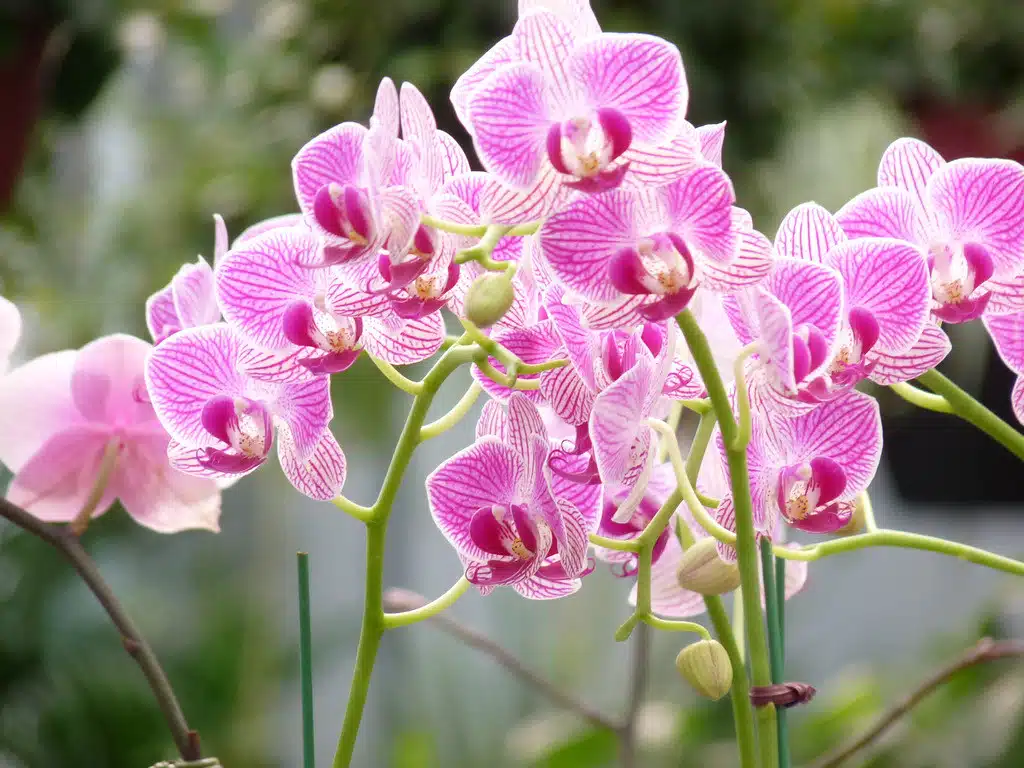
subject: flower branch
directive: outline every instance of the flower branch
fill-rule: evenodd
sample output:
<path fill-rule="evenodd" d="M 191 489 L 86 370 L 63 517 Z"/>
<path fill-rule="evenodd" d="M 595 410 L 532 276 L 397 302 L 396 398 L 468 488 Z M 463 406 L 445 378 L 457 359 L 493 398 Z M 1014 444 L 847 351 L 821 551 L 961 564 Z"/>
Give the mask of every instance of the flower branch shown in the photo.
<path fill-rule="evenodd" d="M 1007 658 L 1019 658 L 1024 656 L 1024 643 L 1010 641 L 996 642 L 989 638 L 984 638 L 957 659 L 943 667 L 923 682 L 909 694 L 880 716 L 876 722 L 861 735 L 848 744 L 813 763 L 813 768 L 836 768 L 881 737 L 890 727 L 932 693 L 964 670 L 979 664 Z"/>
<path fill-rule="evenodd" d="M 123 646 L 143 672 L 182 759 L 186 761 L 197 761 L 202 758 L 198 734 L 190 728 L 171 684 L 159 661 L 146 640 L 99 572 L 94 562 L 70 528 L 46 523 L 5 499 L 0 498 L 0 515 L 53 547 L 69 562 L 102 606 L 121 636 Z"/>

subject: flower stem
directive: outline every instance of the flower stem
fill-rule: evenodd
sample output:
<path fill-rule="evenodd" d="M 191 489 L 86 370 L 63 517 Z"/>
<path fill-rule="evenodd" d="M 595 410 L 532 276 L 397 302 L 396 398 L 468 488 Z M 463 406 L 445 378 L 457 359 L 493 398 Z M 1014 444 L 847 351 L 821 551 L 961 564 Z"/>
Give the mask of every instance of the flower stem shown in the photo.
<path fill-rule="evenodd" d="M 422 427 L 420 431 L 420 442 L 434 438 L 455 426 L 469 411 L 475 403 L 482 391 L 482 387 L 477 382 L 473 382 L 470 387 L 459 401 L 448 413 L 436 420 Z"/>
<path fill-rule="evenodd" d="M 385 613 L 384 618 L 385 629 L 392 629 L 410 625 L 434 617 L 452 605 L 469 590 L 470 583 L 463 574 L 448 591 L 434 600 L 414 608 L 397 613 Z"/>
<path fill-rule="evenodd" d="M 403 391 L 414 396 L 419 394 L 422 389 L 422 384 L 407 378 L 400 373 L 388 362 L 368 354 L 367 355 L 374 364 L 394 386 Z"/>
<path fill-rule="evenodd" d="M 357 520 L 366 523 L 373 517 L 373 509 L 358 504 L 350 500 L 342 494 L 330 500 L 336 507 Z"/>
<path fill-rule="evenodd" d="M 716 365 L 707 339 L 690 311 L 685 309 L 676 318 L 710 397 L 726 445 L 736 523 L 736 549 L 741 582 L 752 679 L 755 686 L 771 685 L 771 678 L 767 641 L 761 608 L 757 550 L 747 464 L 746 445 L 738 445 L 737 441 L 741 434 L 733 415 L 728 395 Z M 778 758 L 775 709 L 774 704 L 757 709 L 759 744 L 762 768 L 775 768 Z"/>
<path fill-rule="evenodd" d="M 467 346 L 456 345 L 445 352 L 421 382 L 408 415 L 377 498 L 366 520 L 366 570 L 363 615 L 356 661 L 345 715 L 332 768 L 347 768 L 351 763 L 359 727 L 361 722 L 373 669 L 382 636 L 386 628 L 383 606 L 383 571 L 387 524 L 405 472 L 420 441 L 420 432 L 433 399 L 447 377 L 462 364 L 483 358 L 486 353 L 475 345 Z"/>
<path fill-rule="evenodd" d="M 783 683 L 784 667 L 784 652 L 781 615 L 783 607 L 783 599 L 776 587 L 774 559 L 770 540 L 765 538 L 760 541 L 760 550 L 769 636 L 771 677 L 773 685 Z M 790 768 L 791 762 L 788 738 L 787 710 L 779 708 L 776 714 L 777 721 L 778 759 L 780 768 Z"/>
<path fill-rule="evenodd" d="M 904 400 L 923 409 L 929 410 L 934 412 L 951 414 L 955 413 L 954 409 L 944 397 L 920 389 L 908 383 L 896 383 L 888 386 L 892 391 Z"/>
<path fill-rule="evenodd" d="M 300 669 L 302 704 L 303 742 L 303 768 L 315 768 L 314 710 L 313 704 L 312 652 L 309 571 L 309 557 L 306 552 L 297 553 L 300 630 Z"/>
<path fill-rule="evenodd" d="M 487 233 L 489 225 L 485 224 L 473 225 L 465 225 L 436 218 L 424 213 L 421 217 L 421 222 L 425 225 L 441 231 L 468 236 L 481 237 Z M 509 229 L 504 235 L 508 236 L 527 236 L 535 233 L 541 225 L 541 221 L 523 223 Z"/>
<path fill-rule="evenodd" d="M 963 560 L 1015 575 L 1024 575 L 1024 563 L 967 545 L 916 533 L 881 529 L 876 531 L 828 541 L 814 546 L 799 549 L 775 548 L 775 555 L 789 560 L 812 561 L 831 555 L 873 547 L 888 546 L 929 551 L 953 556 Z"/>
<path fill-rule="evenodd" d="M 642 622 L 656 629 L 666 631 L 687 632 L 699 634 L 703 639 L 710 640 L 711 636 L 710 632 L 701 624 L 694 622 L 662 619 L 651 614 L 647 614 L 641 618 Z"/>
<path fill-rule="evenodd" d="M 1020 459 L 1024 461 L 1024 434 L 1015 429 L 938 371 L 933 369 L 918 377 L 919 381 L 944 398 L 957 415 L 982 430 Z"/>

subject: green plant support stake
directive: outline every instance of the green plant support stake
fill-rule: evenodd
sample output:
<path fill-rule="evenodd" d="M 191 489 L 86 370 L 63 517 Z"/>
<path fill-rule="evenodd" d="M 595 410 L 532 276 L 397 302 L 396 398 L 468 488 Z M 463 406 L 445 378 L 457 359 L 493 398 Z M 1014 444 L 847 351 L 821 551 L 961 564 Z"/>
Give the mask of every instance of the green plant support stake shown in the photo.
<path fill-rule="evenodd" d="M 300 645 L 300 666 L 303 733 L 303 768 L 315 768 L 314 720 L 313 705 L 311 623 L 310 610 L 309 555 L 300 551 L 297 555 L 299 598 Z"/>

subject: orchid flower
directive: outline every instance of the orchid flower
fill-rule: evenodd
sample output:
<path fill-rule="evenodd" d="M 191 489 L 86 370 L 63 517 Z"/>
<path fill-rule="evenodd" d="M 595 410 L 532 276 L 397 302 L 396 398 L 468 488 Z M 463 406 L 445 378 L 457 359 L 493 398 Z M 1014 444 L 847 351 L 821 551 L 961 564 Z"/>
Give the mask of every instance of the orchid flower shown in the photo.
<path fill-rule="evenodd" d="M 426 479 L 428 502 L 435 523 L 456 550 L 465 567 L 466 578 L 485 595 L 502 584 L 531 599 L 551 599 L 571 594 L 581 587 L 580 578 L 591 570 L 587 557 L 588 533 L 596 526 L 599 509 L 599 488 L 561 480 L 546 465 L 551 446 L 541 415 L 529 400 L 516 392 L 504 406 L 495 401 L 487 402 L 477 426 L 476 443 L 446 461 Z"/>
<path fill-rule="evenodd" d="M 761 534 L 770 536 L 780 518 L 795 528 L 816 533 L 834 532 L 849 523 L 857 495 L 866 489 L 875 474 L 881 455 L 882 441 L 881 423 L 877 401 L 856 391 L 847 391 L 810 411 L 789 418 L 753 403 L 752 435 L 747 451 L 754 525 Z M 728 520 L 734 515 L 731 492 L 722 498 L 717 511 L 719 522 L 729 528 Z M 725 465 L 725 446 L 719 431 L 717 442 Z"/>
<path fill-rule="evenodd" d="M 728 267 L 737 255 L 741 218 L 733 212 L 734 192 L 729 178 L 719 169 L 709 164 L 700 166 L 681 179 L 659 188 L 636 190 L 621 188 L 599 195 L 578 197 L 546 221 L 539 234 L 544 261 L 556 279 L 591 303 L 620 306 L 629 302 L 643 318 L 654 321 L 667 319 L 685 308 L 701 283 L 713 290 L 728 291 L 762 279 L 763 271 L 748 280 L 743 273 L 731 274 Z"/>
<path fill-rule="evenodd" d="M 994 342 L 997 351 L 1005 363 L 1018 377 L 1012 390 L 1011 400 L 1014 413 L 1020 422 L 1024 424 L 1024 312 L 1009 315 L 987 315 L 982 319 Z"/>
<path fill-rule="evenodd" d="M 279 227 L 241 242 L 221 259 L 216 272 L 217 291 L 225 318 L 248 344 L 265 351 L 287 356 L 298 353 L 297 363 L 314 374 L 338 373 L 353 364 L 363 349 L 392 364 L 409 364 L 431 357 L 444 340 L 444 323 L 436 312 L 417 319 L 406 320 L 394 313 L 394 304 L 381 294 L 367 294 L 355 289 L 338 268 L 311 269 L 302 265 L 315 255 L 319 242 L 306 228 Z M 291 372 L 271 365 L 261 365 L 262 372 L 249 368 L 251 375 L 264 379 Z"/>
<path fill-rule="evenodd" d="M 246 375 L 244 358 L 248 351 L 237 334 L 224 322 L 179 332 L 154 349 L 146 364 L 146 385 L 157 416 L 173 439 L 168 449 L 172 465 L 188 473 L 204 477 L 225 477 L 245 475 L 263 464 L 271 450 L 276 426 L 279 460 L 286 475 L 297 490 L 315 499 L 330 500 L 340 492 L 346 473 L 345 456 L 328 426 L 333 414 L 327 377 L 312 377 L 280 383 L 261 381 Z"/>
<path fill-rule="evenodd" d="M 199 527 L 217 532 L 221 493 L 215 480 L 188 476 L 168 464 L 167 450 L 170 439 L 145 397 L 144 364 L 152 346 L 137 338 L 117 334 L 95 340 L 78 351 L 70 350 L 47 354 L 25 363 L 0 379 L 0 458 L 15 474 L 6 498 L 43 520 L 69 523 L 85 511 L 95 517 L 108 510 L 116 498 L 137 523 L 165 534 Z"/>
<path fill-rule="evenodd" d="M 17 307 L 7 299 L 0 295 L 0 376 L 7 372 L 10 359 L 17 345 L 21 335 L 22 325 L 21 315 Z"/>
<path fill-rule="evenodd" d="M 154 343 L 158 344 L 180 330 L 220 321 L 220 311 L 217 304 L 212 270 L 209 263 L 200 255 L 196 262 L 183 265 L 167 286 L 149 297 L 146 302 L 146 323 Z M 218 262 L 228 249 L 228 235 L 223 219 L 218 215 L 214 215 L 215 227 L 215 239 L 214 262 Z"/>
<path fill-rule="evenodd" d="M 528 189 L 544 183 L 549 197 L 556 197 L 561 185 L 593 192 L 618 186 L 628 168 L 628 162 L 617 162 L 633 144 L 656 146 L 672 137 L 685 114 L 688 92 L 681 59 L 676 47 L 657 37 L 635 34 L 605 34 L 572 22 L 555 11 L 533 7 L 521 15 L 511 35 L 499 43 L 463 76 L 453 89 L 452 100 L 471 135 L 483 166 L 511 188 Z"/>
<path fill-rule="evenodd" d="M 392 184 L 398 146 L 399 114 L 398 94 L 392 81 L 386 78 L 380 83 L 370 128 L 351 122 L 343 123 L 313 138 L 298 151 L 291 164 L 296 197 L 306 222 L 321 239 L 322 245 L 309 265 L 316 266 L 339 264 L 359 265 L 375 256 L 382 247 L 395 254 L 405 254 L 412 245 L 419 226 L 420 209 L 415 194 L 404 186 Z"/>
<path fill-rule="evenodd" d="M 933 343 L 933 334 L 944 335 L 934 324 L 928 323 L 931 293 L 925 260 L 919 249 L 905 241 L 888 238 L 863 238 L 849 240 L 835 217 L 818 204 L 806 203 L 794 208 L 782 221 L 775 242 L 775 256 L 823 264 L 834 269 L 841 279 L 843 305 L 839 331 L 827 368 L 826 389 L 850 388 L 867 376 L 885 383 L 910 380 L 940 362 L 936 354 L 921 354 L 928 349 L 939 353 L 945 346 Z M 874 372 L 880 364 L 881 370 L 877 379 Z M 934 329 L 926 335 L 926 327 Z"/>
<path fill-rule="evenodd" d="M 1005 314 L 1024 310 L 1024 167 L 1010 160 L 969 158 L 946 162 L 932 147 L 916 139 L 902 138 L 892 143 L 882 155 L 878 172 L 878 186 L 853 198 L 836 215 L 848 237 L 891 237 L 917 244 L 927 254 L 932 298 L 932 311 L 936 319 L 952 323 L 965 322 L 986 314 Z"/>

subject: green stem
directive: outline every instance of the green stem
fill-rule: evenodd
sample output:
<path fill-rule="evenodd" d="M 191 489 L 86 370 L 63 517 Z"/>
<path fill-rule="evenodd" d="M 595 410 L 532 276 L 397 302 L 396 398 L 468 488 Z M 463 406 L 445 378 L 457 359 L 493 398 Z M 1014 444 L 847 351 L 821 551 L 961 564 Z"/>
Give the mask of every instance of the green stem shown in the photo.
<path fill-rule="evenodd" d="M 421 222 L 425 225 L 441 231 L 468 236 L 481 237 L 485 235 L 490 225 L 485 224 L 473 225 L 465 225 L 436 218 L 424 213 L 421 217 Z M 505 233 L 506 236 L 526 236 L 534 234 L 539 228 L 542 222 L 534 221 L 515 226 Z"/>
<path fill-rule="evenodd" d="M 754 729 L 754 715 L 749 693 L 749 684 L 741 648 L 735 635 L 721 597 L 715 596 L 704 596 L 705 605 L 718 639 L 727 652 L 733 672 L 733 680 L 730 696 L 741 768 L 754 768 L 756 764 L 756 735 Z M 695 543 L 694 535 L 682 520 L 676 525 L 676 532 L 684 551 Z"/>
<path fill-rule="evenodd" d="M 640 618 L 642 622 L 654 628 L 665 631 L 678 631 L 695 633 L 701 635 L 702 639 L 711 640 L 711 634 L 705 627 L 698 623 L 685 621 L 662 619 L 652 614 L 647 614 Z"/>
<path fill-rule="evenodd" d="M 297 554 L 299 603 L 300 635 L 300 668 L 302 703 L 303 741 L 303 768 L 315 768 L 314 710 L 313 705 L 312 651 L 311 628 L 309 558 L 307 553 L 301 552 Z"/>
<path fill-rule="evenodd" d="M 332 500 L 332 503 L 347 514 L 359 521 L 366 523 L 373 517 L 374 509 L 360 505 L 350 500 L 342 494 Z"/>
<path fill-rule="evenodd" d="M 468 390 L 453 408 L 442 417 L 422 427 L 420 431 L 420 442 L 434 438 L 455 426 L 469 411 L 475 403 L 482 391 L 482 387 L 477 382 L 473 382 Z"/>
<path fill-rule="evenodd" d="M 702 414 L 692 441 L 685 463 L 685 473 L 692 484 L 696 485 L 697 478 L 716 423 L 715 413 L 710 408 Z"/>
<path fill-rule="evenodd" d="M 737 557 L 741 580 L 752 680 L 755 686 L 771 685 L 771 678 L 767 641 L 761 608 L 757 550 L 747 464 L 746 445 L 738 445 L 737 441 L 741 434 L 733 415 L 728 395 L 716 365 L 707 339 L 690 311 L 686 309 L 677 316 L 677 321 L 710 397 L 726 446 L 735 513 Z M 758 735 L 762 768 L 775 768 L 778 759 L 775 706 L 769 705 L 757 709 Z"/>
<path fill-rule="evenodd" d="M 954 414 L 954 409 L 944 397 L 921 390 L 908 383 L 896 383 L 888 386 L 892 391 L 904 400 L 923 409 L 941 413 Z"/>
<path fill-rule="evenodd" d="M 831 555 L 873 547 L 888 546 L 929 551 L 953 556 L 963 560 L 1015 575 L 1024 575 L 1024 563 L 971 546 L 915 533 L 882 529 L 872 532 L 832 540 L 810 547 L 798 549 L 776 548 L 775 555 L 789 560 L 812 561 Z"/>
<path fill-rule="evenodd" d="M 422 384 L 407 378 L 399 372 L 389 363 L 381 359 L 375 357 L 367 353 L 367 355 L 374 364 L 394 386 L 403 391 L 414 396 L 419 394 L 422 389 Z"/>
<path fill-rule="evenodd" d="M 760 541 L 760 550 L 769 636 L 771 677 L 773 685 L 783 683 L 784 650 L 781 632 L 781 617 L 782 601 L 776 588 L 775 569 L 771 544 L 767 538 Z M 791 762 L 788 738 L 787 712 L 783 707 L 776 712 L 777 722 L 778 760 L 780 768 L 790 768 Z"/>
<path fill-rule="evenodd" d="M 370 517 L 366 522 L 366 571 L 363 615 L 356 661 L 345 715 L 332 768 L 346 768 L 350 765 L 364 709 L 374 665 L 382 636 L 386 628 L 383 607 L 383 566 L 388 521 L 405 472 L 420 441 L 420 431 L 435 395 L 449 375 L 461 365 L 482 357 L 485 353 L 477 347 L 457 345 L 447 350 L 419 384 L 420 390 L 414 399 Z"/>
<path fill-rule="evenodd" d="M 946 400 L 957 415 L 982 430 L 1020 459 L 1024 461 L 1024 435 L 1004 421 L 945 376 L 933 369 L 920 376 L 918 380 Z"/>
<path fill-rule="evenodd" d="M 466 593 L 470 586 L 470 582 L 463 575 L 448 591 L 434 600 L 420 607 L 396 613 L 384 613 L 384 629 L 392 629 L 410 625 L 433 617 L 445 610 L 453 604 Z"/>

